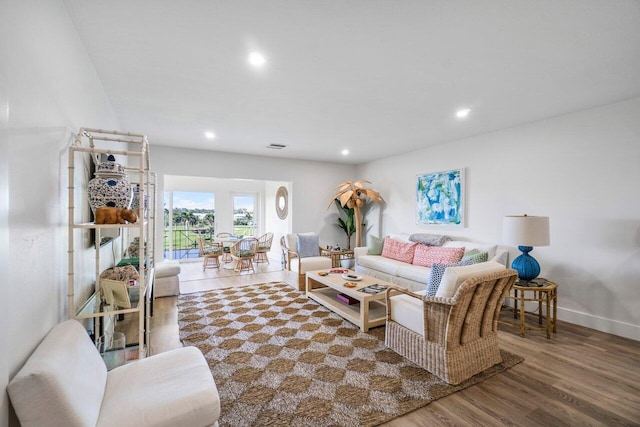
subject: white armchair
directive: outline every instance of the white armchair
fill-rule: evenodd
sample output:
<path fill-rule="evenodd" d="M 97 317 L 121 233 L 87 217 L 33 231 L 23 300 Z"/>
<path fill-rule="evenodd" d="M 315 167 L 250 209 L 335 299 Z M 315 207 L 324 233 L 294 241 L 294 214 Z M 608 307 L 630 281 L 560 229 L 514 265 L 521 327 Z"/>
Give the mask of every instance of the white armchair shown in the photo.
<path fill-rule="evenodd" d="M 332 261 L 330 257 L 320 256 L 321 250 L 318 235 L 314 233 L 301 233 L 299 234 L 287 234 L 281 238 L 282 251 L 289 271 L 293 271 L 298 273 L 298 289 L 302 291 L 305 289 L 305 282 L 306 272 L 315 270 L 330 269 L 332 266 Z"/>
<path fill-rule="evenodd" d="M 55 326 L 47 335 L 6 388 L 22 427 L 50 426 L 54 427 L 149 426 L 216 426 L 220 413 L 220 399 L 209 367 L 201 352 L 196 347 L 184 347 L 135 361 L 107 372 L 106 366 L 82 325 L 77 320 L 68 320 Z"/>

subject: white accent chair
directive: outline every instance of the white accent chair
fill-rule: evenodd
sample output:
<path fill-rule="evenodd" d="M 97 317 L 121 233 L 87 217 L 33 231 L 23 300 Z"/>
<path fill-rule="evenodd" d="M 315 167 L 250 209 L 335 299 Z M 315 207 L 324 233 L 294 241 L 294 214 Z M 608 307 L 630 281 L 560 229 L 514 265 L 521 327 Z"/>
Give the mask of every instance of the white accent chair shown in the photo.
<path fill-rule="evenodd" d="M 289 271 L 293 271 L 298 273 L 298 290 L 303 291 L 305 288 L 306 272 L 315 270 L 330 269 L 332 266 L 332 261 L 330 257 L 320 256 L 321 250 L 319 244 L 317 255 L 305 256 L 305 253 L 300 251 L 301 248 L 298 247 L 298 234 L 287 234 L 281 238 L 282 251 Z M 318 237 L 313 233 L 300 233 L 301 236 L 308 237 Z"/>
<path fill-rule="evenodd" d="M 148 357 L 108 371 L 99 353 L 82 325 L 77 320 L 68 320 L 57 325 L 50 331 L 6 388 L 22 427 L 47 426 L 51 427 L 162 426 L 217 426 L 220 413 L 220 401 L 216 386 L 207 363 L 201 352 L 196 347 L 185 347 Z"/>

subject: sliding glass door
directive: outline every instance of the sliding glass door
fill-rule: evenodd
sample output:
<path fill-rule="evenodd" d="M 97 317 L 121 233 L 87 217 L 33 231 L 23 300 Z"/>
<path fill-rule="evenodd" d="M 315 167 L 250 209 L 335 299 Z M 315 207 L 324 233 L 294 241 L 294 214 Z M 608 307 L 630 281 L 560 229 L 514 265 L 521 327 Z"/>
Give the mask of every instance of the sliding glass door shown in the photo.
<path fill-rule="evenodd" d="M 256 198 L 255 194 L 245 194 L 235 193 L 233 196 L 233 234 L 241 236 L 258 236 L 258 221 L 256 217 L 257 209 L 255 209 L 256 205 Z"/>
<path fill-rule="evenodd" d="M 165 192 L 164 221 L 164 259 L 186 259 L 199 257 L 198 239 L 201 235 L 210 240 L 215 234 L 215 194 L 200 192 L 176 192 Z"/>

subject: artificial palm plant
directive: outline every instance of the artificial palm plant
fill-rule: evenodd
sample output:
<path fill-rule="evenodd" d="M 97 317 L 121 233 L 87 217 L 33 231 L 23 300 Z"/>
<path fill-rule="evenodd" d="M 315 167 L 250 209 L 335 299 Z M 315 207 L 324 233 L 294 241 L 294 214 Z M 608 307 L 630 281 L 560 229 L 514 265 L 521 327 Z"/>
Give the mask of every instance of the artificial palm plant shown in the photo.
<path fill-rule="evenodd" d="M 370 199 L 377 203 L 382 203 L 385 201 L 378 192 L 363 187 L 365 183 L 372 184 L 368 181 L 362 179 L 357 181 L 347 181 L 339 185 L 335 188 L 339 191 L 332 199 L 329 205 L 337 198 L 341 206 L 354 209 L 356 241 L 356 247 L 361 246 L 362 230 L 362 216 L 360 208 Z"/>
<path fill-rule="evenodd" d="M 351 241 L 351 237 L 356 231 L 355 221 L 354 220 L 355 212 L 353 208 L 346 207 L 341 205 L 340 200 L 336 198 L 334 201 L 338 209 L 343 211 L 346 217 L 346 220 L 344 220 L 340 217 L 338 217 L 338 225 L 345 233 L 347 237 L 347 242 L 346 249 L 350 251 Z"/>

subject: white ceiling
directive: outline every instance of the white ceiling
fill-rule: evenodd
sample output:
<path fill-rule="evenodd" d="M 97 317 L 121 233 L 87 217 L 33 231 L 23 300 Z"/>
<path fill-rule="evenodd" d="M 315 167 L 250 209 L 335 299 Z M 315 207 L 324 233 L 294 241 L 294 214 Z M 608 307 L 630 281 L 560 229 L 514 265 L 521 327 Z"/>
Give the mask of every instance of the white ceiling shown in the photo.
<path fill-rule="evenodd" d="M 134 0 L 132 0 L 64 0 L 71 17 L 118 116 L 123 131 L 147 133 L 151 144 L 293 158 L 358 163 L 609 103 L 640 96 L 640 0 Z M 263 51 L 268 63 L 261 69 L 251 68 L 245 60 L 251 50 Z M 467 120 L 456 120 L 454 112 L 463 106 L 473 109 Z M 272 143 L 288 145 L 280 152 L 265 148 Z M 218 136 L 213 142 L 203 136 L 208 129 Z M 339 154 L 346 147 L 352 153 L 346 158 Z"/>

